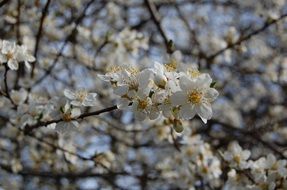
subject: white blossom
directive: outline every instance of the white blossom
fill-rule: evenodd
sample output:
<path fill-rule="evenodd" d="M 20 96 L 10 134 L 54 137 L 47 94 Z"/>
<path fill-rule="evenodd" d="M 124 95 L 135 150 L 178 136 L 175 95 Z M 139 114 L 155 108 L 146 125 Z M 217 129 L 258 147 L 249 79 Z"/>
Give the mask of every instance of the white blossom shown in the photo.
<path fill-rule="evenodd" d="M 73 107 L 72 105 L 67 102 L 64 98 L 56 98 L 53 102 L 54 107 L 52 113 L 51 111 L 51 116 L 55 119 L 62 119 L 63 121 L 58 122 L 55 127 L 55 130 L 61 134 L 64 134 L 72 132 L 79 130 L 77 129 L 79 124 L 75 119 L 81 114 L 81 110 L 78 108 Z"/>
<path fill-rule="evenodd" d="M 181 90 L 173 94 L 171 98 L 171 101 L 175 106 L 180 105 L 179 116 L 185 119 L 189 119 L 193 118 L 197 113 L 203 121 L 205 123 L 212 117 L 212 113 L 211 102 L 215 100 L 218 95 L 218 93 L 215 89 L 210 87 L 212 80 L 208 74 L 206 74 L 194 79 L 190 78 L 187 76 L 181 76 L 179 80 L 179 85 L 180 83 Z"/>
<path fill-rule="evenodd" d="M 15 44 L 17 43 L 13 42 L 12 42 L 4 40 L 5 41 L 0 41 L 0 63 L 7 63 L 8 67 L 12 70 L 18 70 L 19 64 L 19 62 L 24 62 L 26 67 L 30 70 L 31 67 L 30 66 L 29 62 L 33 62 L 35 61 L 35 57 L 31 55 L 28 51 L 26 46 L 22 45 L 20 46 Z"/>
<path fill-rule="evenodd" d="M 95 93 L 87 93 L 89 92 L 84 89 L 81 89 L 74 91 L 67 89 L 64 90 L 64 95 L 69 99 L 71 100 L 71 104 L 75 106 L 95 106 L 96 104 L 96 98 L 97 94 Z"/>
<path fill-rule="evenodd" d="M 228 149 L 223 155 L 224 159 L 229 162 L 232 167 L 235 167 L 240 169 L 244 169 L 248 167 L 248 163 L 247 160 L 249 159 L 250 155 L 251 154 L 249 150 L 243 150 L 237 142 L 231 142 L 233 143 L 229 144 Z"/>

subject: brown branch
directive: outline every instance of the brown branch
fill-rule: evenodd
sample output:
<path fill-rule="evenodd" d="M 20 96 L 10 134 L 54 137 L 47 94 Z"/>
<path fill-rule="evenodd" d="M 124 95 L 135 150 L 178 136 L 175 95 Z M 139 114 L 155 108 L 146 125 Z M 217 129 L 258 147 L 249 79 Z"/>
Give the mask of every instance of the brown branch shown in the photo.
<path fill-rule="evenodd" d="M 107 176 L 112 174 L 91 173 L 84 172 L 78 173 L 74 173 L 68 172 L 58 173 L 39 171 L 27 168 L 22 169 L 24 170 L 18 172 L 17 174 L 25 176 L 35 176 L 45 178 L 76 178 L 95 177 L 102 177 Z M 4 170 L 10 173 L 13 173 L 11 166 L 4 164 L 0 164 L 0 167 Z"/>
<path fill-rule="evenodd" d="M 9 2 L 9 0 L 2 0 L 4 1 L 0 2 L 0 8 Z"/>
<path fill-rule="evenodd" d="M 286 17 L 287 17 L 287 13 L 282 15 L 278 18 L 270 21 L 269 20 L 265 22 L 265 24 L 260 28 L 244 36 L 243 36 L 236 41 L 236 42 L 229 44 L 224 48 L 205 58 L 210 61 L 217 57 L 219 55 L 225 52 L 226 50 L 234 48 L 236 46 L 241 44 L 241 43 L 246 41 L 250 39 L 254 36 L 264 31 L 271 26 L 277 23 L 282 20 Z"/>
<path fill-rule="evenodd" d="M 42 12 L 42 15 L 40 20 L 40 24 L 38 30 L 38 32 L 36 36 L 36 41 L 35 45 L 34 54 L 35 59 L 37 59 L 37 55 L 39 48 L 40 40 L 42 35 L 43 25 L 45 18 L 48 13 L 48 11 L 51 0 L 47 0 L 46 4 Z M 32 76 L 32 79 L 34 75 L 34 71 L 36 62 L 35 60 L 32 64 L 31 78 Z"/>
<path fill-rule="evenodd" d="M 5 64 L 4 78 L 5 92 L 7 98 L 11 99 L 8 86 L 7 77 L 8 71 L 9 69 L 7 64 Z"/>
<path fill-rule="evenodd" d="M 57 123 L 63 121 L 62 117 L 61 119 L 58 119 L 45 122 L 40 122 L 34 125 L 26 125 L 24 129 L 24 131 L 27 135 L 28 134 L 34 130 L 34 129 L 44 126 L 46 126 L 53 123 Z M 117 106 L 113 106 L 111 107 L 110 107 L 96 111 L 92 112 L 86 113 L 81 114 L 79 117 L 74 119 L 74 120 L 78 119 L 82 119 L 86 117 L 98 115 L 103 113 L 112 111 L 118 109 Z"/>
<path fill-rule="evenodd" d="M 52 71 L 58 62 L 59 58 L 62 56 L 64 48 L 65 48 L 68 43 L 74 35 L 76 33 L 77 27 L 85 17 L 88 9 L 92 4 L 95 0 L 90 0 L 86 5 L 83 10 L 80 16 L 75 20 L 75 24 L 74 28 L 71 33 L 67 36 L 62 45 L 60 49 L 58 54 L 56 56 L 50 67 L 46 70 L 45 69 L 45 74 L 36 81 L 32 86 L 34 87 L 41 83 L 42 81 L 52 73 Z"/>
<path fill-rule="evenodd" d="M 210 120 L 209 122 L 212 124 L 218 124 L 224 128 L 227 132 L 233 132 L 231 133 L 237 132 L 247 137 L 249 137 L 254 140 L 260 143 L 266 147 L 271 150 L 275 153 L 282 158 L 287 159 L 287 156 L 283 155 L 285 154 L 279 150 L 278 149 L 275 145 L 265 140 L 264 140 L 258 135 L 254 133 L 249 133 L 251 132 L 242 128 L 238 128 L 229 124 L 225 123 L 215 120 Z"/>
<path fill-rule="evenodd" d="M 163 39 L 167 50 L 171 49 L 170 48 L 169 46 L 170 46 L 169 40 L 163 29 L 161 25 L 160 18 L 160 16 L 157 10 L 155 5 L 149 0 L 145 0 L 145 3 L 147 7 L 152 19 L 161 35 Z"/>

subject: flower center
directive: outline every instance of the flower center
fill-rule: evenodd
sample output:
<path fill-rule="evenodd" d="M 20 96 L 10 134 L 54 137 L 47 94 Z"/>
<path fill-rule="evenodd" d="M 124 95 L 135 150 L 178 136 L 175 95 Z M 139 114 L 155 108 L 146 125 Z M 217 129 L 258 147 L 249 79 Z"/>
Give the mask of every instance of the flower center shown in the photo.
<path fill-rule="evenodd" d="M 12 52 L 8 52 L 6 55 L 6 56 L 8 60 L 13 59 L 13 57 L 14 57 Z"/>
<path fill-rule="evenodd" d="M 81 101 L 84 101 L 87 95 L 87 92 L 85 91 L 79 91 L 76 96 L 77 96 L 77 99 Z"/>
<path fill-rule="evenodd" d="M 118 66 L 112 66 L 108 68 L 107 69 L 107 73 L 116 73 L 122 70 L 122 67 Z"/>
<path fill-rule="evenodd" d="M 62 116 L 63 121 L 68 122 L 72 120 L 71 113 L 63 113 Z"/>
<path fill-rule="evenodd" d="M 195 78 L 199 76 L 200 74 L 200 72 L 196 69 L 188 69 L 188 71 L 187 71 L 189 75 L 193 78 Z"/>
<path fill-rule="evenodd" d="M 192 91 L 188 96 L 188 101 L 193 104 L 197 104 L 201 102 L 202 96 L 202 92 L 198 91 L 194 90 L 196 91 Z"/>
<path fill-rule="evenodd" d="M 164 65 L 167 71 L 170 72 L 175 71 L 177 68 L 177 61 L 175 59 L 171 59 L 170 62 Z"/>
<path fill-rule="evenodd" d="M 128 67 L 127 70 L 131 75 L 136 75 L 140 72 L 139 71 L 137 68 L 133 67 Z"/>
<path fill-rule="evenodd" d="M 137 82 L 135 81 L 129 81 L 129 85 L 128 83 L 129 86 L 129 90 L 133 90 L 137 91 L 139 86 Z"/>
<path fill-rule="evenodd" d="M 138 109 L 144 110 L 148 105 L 148 101 L 146 100 L 138 100 Z"/>
<path fill-rule="evenodd" d="M 235 155 L 233 159 L 237 164 L 240 164 L 241 160 L 240 155 Z"/>

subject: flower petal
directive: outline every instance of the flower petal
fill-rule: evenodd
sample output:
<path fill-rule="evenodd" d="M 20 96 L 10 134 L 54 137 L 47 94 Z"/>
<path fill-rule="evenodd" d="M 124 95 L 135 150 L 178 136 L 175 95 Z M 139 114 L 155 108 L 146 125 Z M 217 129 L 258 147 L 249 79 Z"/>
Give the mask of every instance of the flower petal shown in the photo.
<path fill-rule="evenodd" d="M 76 99 L 76 96 L 74 92 L 68 89 L 65 89 L 64 92 L 64 94 L 67 98 L 73 100 L 71 99 Z"/>
<path fill-rule="evenodd" d="M 9 59 L 8 62 L 8 67 L 12 70 L 18 70 L 19 65 L 18 64 L 17 60 L 15 59 Z"/>
<path fill-rule="evenodd" d="M 187 95 L 182 91 L 177 91 L 179 92 L 175 92 L 171 97 L 171 103 L 175 106 L 179 105 L 183 105 L 187 103 Z"/>
<path fill-rule="evenodd" d="M 180 77 L 179 82 L 180 86 L 182 90 L 187 91 L 191 90 L 195 88 L 195 81 L 194 81 L 190 79 L 185 75 L 184 75 Z"/>
<path fill-rule="evenodd" d="M 203 121 L 205 124 L 207 121 L 207 120 L 211 119 L 212 115 L 212 111 L 211 106 L 209 103 L 203 103 L 199 105 L 196 105 L 196 111 Z"/>
<path fill-rule="evenodd" d="M 218 96 L 219 94 L 217 90 L 213 88 L 209 88 L 209 90 L 208 88 L 205 94 L 205 98 L 207 98 L 209 102 L 211 102 L 215 100 Z"/>
<path fill-rule="evenodd" d="M 186 120 L 191 119 L 195 116 L 196 112 L 195 111 L 194 106 L 193 106 L 189 104 L 186 104 L 182 106 L 179 113 L 179 116 Z"/>

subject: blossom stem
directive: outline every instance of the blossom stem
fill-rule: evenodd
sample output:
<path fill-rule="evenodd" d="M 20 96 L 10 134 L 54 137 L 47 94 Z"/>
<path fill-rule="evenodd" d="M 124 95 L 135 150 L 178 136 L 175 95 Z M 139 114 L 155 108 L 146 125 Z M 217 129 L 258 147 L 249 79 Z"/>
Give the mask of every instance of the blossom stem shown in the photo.
<path fill-rule="evenodd" d="M 5 93 L 8 99 L 9 97 L 10 101 L 11 99 L 10 95 L 7 81 L 7 77 L 8 71 L 9 69 L 7 64 L 5 64 L 4 80 L 5 89 Z"/>
<path fill-rule="evenodd" d="M 35 129 L 43 126 L 46 126 L 53 123 L 57 123 L 63 121 L 62 117 L 61 119 L 59 119 L 43 122 L 38 122 L 37 124 L 33 125 L 26 125 L 24 129 L 24 131 L 26 134 L 31 132 Z M 86 113 L 81 114 L 80 116 L 74 119 L 74 120 L 78 119 L 82 119 L 87 117 L 97 115 L 108 112 L 118 109 L 118 107 L 116 106 L 112 106 L 110 107 L 96 111 L 92 112 Z"/>

